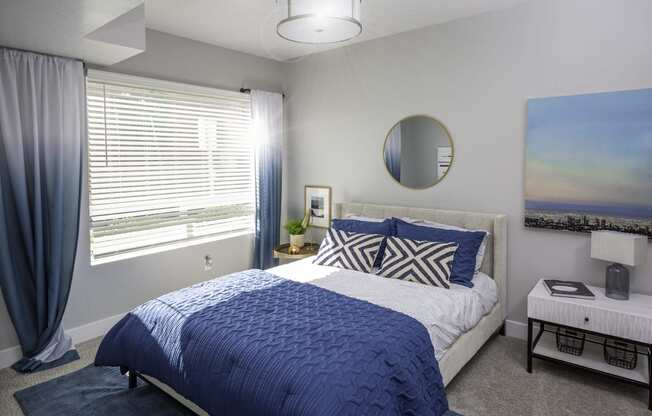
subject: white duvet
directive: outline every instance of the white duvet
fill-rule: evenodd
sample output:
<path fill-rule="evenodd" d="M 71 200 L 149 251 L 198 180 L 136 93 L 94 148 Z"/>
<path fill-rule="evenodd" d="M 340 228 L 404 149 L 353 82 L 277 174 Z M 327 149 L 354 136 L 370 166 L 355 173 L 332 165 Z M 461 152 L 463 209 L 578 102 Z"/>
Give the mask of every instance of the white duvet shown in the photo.
<path fill-rule="evenodd" d="M 474 288 L 469 288 L 453 284 L 450 289 L 446 289 L 410 282 L 380 277 L 370 274 L 332 267 L 316 265 L 312 263 L 313 257 L 296 262 L 272 268 L 267 271 L 278 276 L 296 281 L 313 284 L 343 295 L 367 301 L 405 314 L 417 320 L 427 328 L 432 341 L 437 359 L 440 360 L 457 338 L 474 327 L 484 315 L 488 314 L 498 300 L 496 283 L 488 276 L 480 272 L 473 278 Z"/>

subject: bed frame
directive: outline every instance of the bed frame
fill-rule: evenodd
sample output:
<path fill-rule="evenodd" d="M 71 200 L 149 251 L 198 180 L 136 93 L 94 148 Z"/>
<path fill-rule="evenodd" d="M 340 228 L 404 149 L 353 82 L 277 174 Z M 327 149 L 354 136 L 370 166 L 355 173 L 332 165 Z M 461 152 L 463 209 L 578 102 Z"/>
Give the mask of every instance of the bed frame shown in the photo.
<path fill-rule="evenodd" d="M 507 220 L 505 215 L 424 208 L 419 208 L 359 203 L 336 203 L 335 218 L 344 218 L 351 216 L 361 216 L 373 218 L 402 217 L 425 220 L 472 229 L 487 230 L 490 234 L 481 271 L 495 279 L 498 289 L 498 301 L 490 313 L 484 316 L 473 329 L 462 335 L 449 349 L 438 362 L 445 386 L 449 384 L 464 366 L 492 336 L 498 333 L 504 335 L 507 295 Z M 166 384 L 154 378 L 124 369 L 129 372 L 129 388 L 136 388 L 138 377 L 168 394 L 198 415 L 209 416 L 206 412 L 197 405 L 181 396 Z"/>

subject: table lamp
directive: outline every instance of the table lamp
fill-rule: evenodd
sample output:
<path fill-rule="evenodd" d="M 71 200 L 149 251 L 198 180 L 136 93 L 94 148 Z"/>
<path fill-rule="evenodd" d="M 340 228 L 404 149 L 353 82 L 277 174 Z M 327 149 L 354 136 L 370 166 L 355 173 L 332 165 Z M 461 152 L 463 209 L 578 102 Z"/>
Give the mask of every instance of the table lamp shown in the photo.
<path fill-rule="evenodd" d="M 606 267 L 606 296 L 610 298 L 621 300 L 629 300 L 629 270 L 623 265 L 636 266 L 646 262 L 648 247 L 648 236 L 610 231 L 593 231 L 591 234 L 591 258 L 612 262 L 614 263 Z"/>

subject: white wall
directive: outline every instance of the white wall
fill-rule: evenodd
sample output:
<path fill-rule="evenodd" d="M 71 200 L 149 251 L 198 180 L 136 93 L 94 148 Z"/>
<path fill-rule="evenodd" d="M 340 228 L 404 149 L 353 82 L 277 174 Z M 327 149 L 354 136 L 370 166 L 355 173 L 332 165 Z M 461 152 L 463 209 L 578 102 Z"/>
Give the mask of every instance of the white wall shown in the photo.
<path fill-rule="evenodd" d="M 513 8 L 314 55 L 291 65 L 286 77 L 289 119 L 289 215 L 299 215 L 303 207 L 303 185 L 332 185 L 334 202 L 357 201 L 504 213 L 509 216 L 509 319 L 526 320 L 526 294 L 541 276 L 554 276 L 602 284 L 605 263 L 589 259 L 589 238 L 585 235 L 524 229 L 522 225 L 524 146 L 527 98 L 652 87 L 652 24 L 652 3 L 648 0 L 552 0 L 535 1 Z M 384 168 L 381 149 L 388 130 L 400 119 L 411 114 L 429 114 L 441 120 L 450 130 L 455 146 L 456 157 L 449 175 L 436 187 L 422 191 L 408 190 L 394 182 Z M 632 273 L 632 290 L 652 293 L 652 254 L 647 265 Z"/>
<path fill-rule="evenodd" d="M 251 267 L 252 259 L 252 236 L 246 236 L 199 245 L 91 267 L 90 262 L 87 193 L 86 188 L 82 205 L 79 245 L 72 288 L 64 320 L 65 328 L 72 328 L 125 312 L 145 301 L 174 290 L 213 277 Z M 280 92 L 282 88 L 282 64 L 277 62 L 240 53 L 154 31 L 147 31 L 147 52 L 110 67 L 102 69 L 156 78 L 235 90 L 244 86 Z M 0 350 L 17 345 L 17 339 L 3 302 L 0 298 Z M 213 255 L 214 269 L 206 273 L 203 268 L 203 257 L 207 254 Z"/>

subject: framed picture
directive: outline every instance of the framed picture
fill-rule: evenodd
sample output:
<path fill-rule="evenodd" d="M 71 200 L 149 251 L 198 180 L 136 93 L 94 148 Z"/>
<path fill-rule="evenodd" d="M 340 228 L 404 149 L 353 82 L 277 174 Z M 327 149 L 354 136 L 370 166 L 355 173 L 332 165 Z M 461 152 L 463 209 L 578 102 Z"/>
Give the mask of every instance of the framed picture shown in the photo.
<path fill-rule="evenodd" d="M 594 230 L 608 230 L 652 236 L 652 89 L 533 99 L 528 102 L 527 148 L 525 178 L 525 226 L 530 227 L 589 233 Z"/>
<path fill-rule="evenodd" d="M 311 226 L 318 228 L 329 228 L 331 220 L 331 187 L 306 185 L 304 189 L 304 212 L 309 211 L 311 218 Z"/>

